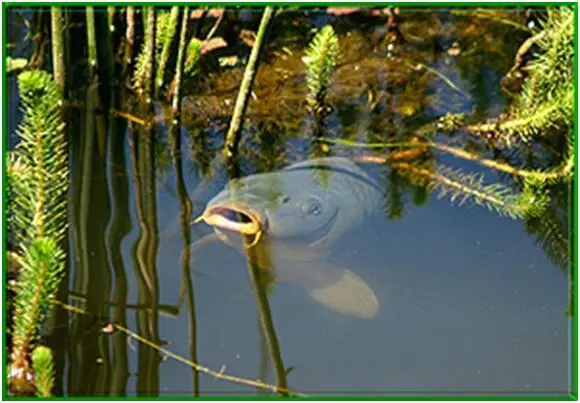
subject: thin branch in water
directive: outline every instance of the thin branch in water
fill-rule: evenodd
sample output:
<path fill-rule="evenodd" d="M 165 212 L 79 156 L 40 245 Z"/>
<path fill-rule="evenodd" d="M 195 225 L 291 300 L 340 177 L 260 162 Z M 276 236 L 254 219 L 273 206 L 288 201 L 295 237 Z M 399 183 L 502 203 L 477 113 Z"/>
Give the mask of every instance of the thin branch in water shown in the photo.
<path fill-rule="evenodd" d="M 415 142 L 381 143 L 358 143 L 353 141 L 342 139 L 321 138 L 317 140 L 328 143 L 360 148 L 396 148 L 419 147 L 430 147 L 450 154 L 456 157 L 475 162 L 483 166 L 523 178 L 532 178 L 544 181 L 556 181 L 566 177 L 573 172 L 574 164 L 574 153 L 572 152 L 567 156 L 562 166 L 548 171 L 528 170 L 520 169 L 505 163 L 483 158 L 473 153 L 449 145 L 433 142 L 427 142 L 423 141 Z M 361 161 L 368 162 L 385 163 L 389 161 L 388 156 L 378 156 L 366 157 L 361 157 Z"/>
<path fill-rule="evenodd" d="M 429 72 L 435 75 L 445 82 L 446 84 L 460 94 L 467 98 L 469 98 L 468 94 L 456 85 L 447 77 L 439 71 L 424 64 L 419 62 L 411 62 L 404 60 L 405 64 L 409 67 L 415 71 L 418 70 L 424 69 Z"/>
<path fill-rule="evenodd" d="M 284 392 L 291 396 L 303 397 L 307 397 L 307 395 L 278 387 L 278 386 L 267 384 L 259 380 L 253 380 L 232 375 L 226 374 L 223 367 L 220 371 L 216 371 L 180 356 L 142 337 L 138 334 L 118 324 L 112 324 L 114 329 L 121 332 L 143 344 L 156 350 L 166 356 L 216 378 L 263 389 L 272 391 L 274 393 Z M 71 312 L 84 315 L 89 315 L 86 311 L 57 300 L 54 303 Z"/>
<path fill-rule="evenodd" d="M 205 40 L 206 42 L 210 40 L 216 32 L 225 14 L 225 9 L 219 16 L 211 29 L 208 34 Z"/>

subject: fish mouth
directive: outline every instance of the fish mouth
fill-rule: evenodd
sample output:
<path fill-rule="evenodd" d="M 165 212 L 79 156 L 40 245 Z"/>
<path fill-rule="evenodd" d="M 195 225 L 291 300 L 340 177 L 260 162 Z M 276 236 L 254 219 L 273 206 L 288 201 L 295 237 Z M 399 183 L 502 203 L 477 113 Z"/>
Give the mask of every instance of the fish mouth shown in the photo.
<path fill-rule="evenodd" d="M 207 224 L 214 228 L 215 231 L 225 236 L 224 232 L 232 232 L 247 236 L 254 237 L 249 246 L 255 246 L 259 241 L 268 228 L 268 222 L 267 215 L 263 212 L 254 209 L 243 203 L 218 203 L 208 206 L 202 215 L 195 222 L 202 220 Z M 323 225 L 308 233 L 302 233 L 298 235 L 285 235 L 267 234 L 272 238 L 291 243 L 312 244 L 327 236 L 333 228 L 338 216 L 338 211 L 335 211 L 328 221 Z"/>
<path fill-rule="evenodd" d="M 238 233 L 243 235 L 254 236 L 258 237 L 264 230 L 264 226 L 262 215 L 257 211 L 252 209 L 245 205 L 231 204 L 218 204 L 208 207 L 203 214 L 201 218 L 209 225 L 215 228 Z"/>

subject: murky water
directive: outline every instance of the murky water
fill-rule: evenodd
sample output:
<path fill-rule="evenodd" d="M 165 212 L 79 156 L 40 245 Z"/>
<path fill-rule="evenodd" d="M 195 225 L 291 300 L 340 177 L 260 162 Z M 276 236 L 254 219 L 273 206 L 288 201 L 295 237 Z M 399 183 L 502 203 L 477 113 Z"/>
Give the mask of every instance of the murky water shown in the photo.
<path fill-rule="evenodd" d="M 46 336 L 57 357 L 57 390 L 64 395 L 202 395 L 271 393 L 195 372 L 190 367 L 117 331 L 111 334 L 101 331 L 109 322 L 118 323 L 174 353 L 219 372 L 272 384 L 277 383 L 276 366 L 260 321 L 259 306 L 244 258 L 223 244 L 211 244 L 196 262 L 184 266 L 183 249 L 212 231 L 205 223 L 182 225 L 181 216 L 191 202 L 190 220 L 202 213 L 205 204 L 226 184 L 228 175 L 219 155 L 243 67 L 235 67 L 222 74 L 214 73 L 185 89 L 184 120 L 173 137 L 161 103 L 154 107 L 158 122 L 151 130 L 118 116 L 90 112 L 108 97 L 90 88 L 77 91 L 83 108 L 72 108 L 67 117 L 71 155 L 69 302 L 85 309 L 90 315 L 60 312 Z M 289 388 L 305 394 L 411 395 L 440 394 L 562 395 L 570 391 L 570 318 L 565 314 L 568 306 L 568 278 L 528 225 L 474 205 L 460 206 L 434 194 L 425 197 L 425 191 L 384 166 L 365 166 L 366 171 L 385 188 L 384 209 L 353 232 L 333 259 L 359 276 L 374 290 L 381 306 L 372 319 L 348 317 L 314 302 L 302 288 L 276 281 L 268 296 L 271 319 Z M 482 118 L 499 115 L 508 104 L 499 82 L 511 66 L 515 52 L 526 36 L 525 32 L 499 22 L 437 10 L 402 11 L 399 27 L 405 42 L 390 42 L 380 36 L 385 18 L 330 16 L 322 12 L 282 14 L 276 18 L 271 38 L 297 20 L 305 34 L 288 45 L 289 55 L 279 56 L 279 44 L 266 51 L 255 84 L 256 102 L 250 103 L 241 154 L 241 176 L 274 170 L 312 155 L 313 121 L 296 99 L 305 97 L 304 73 L 297 68 L 310 35 L 307 29 L 333 23 L 343 47 L 352 50 L 343 54 L 331 94 L 332 111 L 321 128 L 324 136 L 371 142 L 403 138 L 422 125 L 450 112 Z M 435 160 L 460 170 L 485 173 L 486 181 L 510 181 L 494 172 L 443 154 L 436 154 Z M 333 145 L 326 150 L 329 155 L 366 156 L 374 152 Z M 131 102 L 127 95 L 114 91 L 112 104 L 121 112 Z M 272 84 L 276 69 L 286 65 L 291 78 Z M 438 133 L 438 138 L 465 145 L 466 136 Z M 566 193 L 555 202 L 554 211 L 566 211 Z M 17 104 L 16 87 L 9 95 L 12 107 Z M 461 50 L 458 56 L 449 51 L 456 41 Z M 11 123 L 17 121 L 16 109 L 10 108 Z"/>

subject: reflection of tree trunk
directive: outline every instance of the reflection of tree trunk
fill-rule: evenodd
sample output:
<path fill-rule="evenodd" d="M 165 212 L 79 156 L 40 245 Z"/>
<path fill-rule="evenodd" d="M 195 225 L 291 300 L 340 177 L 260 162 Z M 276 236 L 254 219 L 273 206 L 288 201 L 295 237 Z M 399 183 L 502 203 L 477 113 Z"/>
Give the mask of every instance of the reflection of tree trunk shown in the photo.
<path fill-rule="evenodd" d="M 270 250 L 261 250 L 260 246 L 265 244 L 261 242 L 255 247 L 247 249 L 248 265 L 248 270 L 257 301 L 260 321 L 270 356 L 274 367 L 276 379 L 276 383 L 278 387 L 286 389 L 287 385 L 286 374 L 281 355 L 280 348 L 273 322 L 266 290 L 268 282 L 264 281 L 265 274 L 261 270 L 254 262 L 267 260 L 269 257 Z M 260 256 L 263 251 L 266 256 Z M 280 394 L 286 395 L 285 392 Z"/>
<path fill-rule="evenodd" d="M 126 235 L 131 231 L 131 225 L 130 212 L 128 203 L 129 197 L 129 187 L 125 163 L 126 125 L 122 119 L 110 119 L 111 126 L 108 150 L 110 154 L 109 173 L 111 188 L 111 195 L 113 206 L 110 228 L 107 237 L 107 246 L 114 272 L 115 280 L 115 288 L 114 297 L 115 307 L 112 321 L 126 327 L 127 292 L 127 279 L 124 264 L 122 258 L 121 244 Z M 111 336 L 113 357 L 111 386 L 110 391 L 110 396 L 125 396 L 129 372 L 127 349 L 127 338 L 121 332 L 117 332 Z"/>
<path fill-rule="evenodd" d="M 260 320 L 258 320 L 258 324 L 260 336 L 260 343 L 259 347 L 260 353 L 259 378 L 265 382 L 267 381 L 268 367 L 268 348 L 264 334 L 262 330 Z M 267 393 L 267 391 L 261 388 L 257 388 L 257 392 L 262 395 Z"/>
<path fill-rule="evenodd" d="M 169 143 L 171 151 L 172 161 L 175 171 L 175 175 L 180 204 L 181 232 L 184 244 L 184 252 L 181 254 L 182 258 L 182 281 L 187 295 L 189 318 L 189 331 L 190 353 L 191 361 L 198 363 L 197 356 L 197 327 L 193 284 L 191 278 L 191 271 L 189 263 L 190 259 L 190 248 L 191 242 L 190 225 L 192 210 L 192 203 L 188 196 L 188 193 L 184 182 L 182 157 L 181 148 L 181 136 L 179 124 L 172 124 L 169 130 Z M 199 396 L 199 371 L 192 367 L 193 396 Z"/>
<path fill-rule="evenodd" d="M 133 247 L 133 252 L 138 288 L 138 304 L 145 304 L 150 306 L 152 310 L 141 310 L 136 313 L 138 333 L 154 343 L 159 344 L 158 318 L 159 288 L 156 267 L 156 258 L 159 240 L 157 223 L 156 206 L 154 158 L 153 150 L 154 144 L 154 130 L 151 126 L 137 132 L 131 133 L 131 156 L 135 188 L 136 208 L 140 231 L 138 238 Z M 138 349 L 138 367 L 137 390 L 138 395 L 143 396 L 158 395 L 159 389 L 159 366 L 161 361 L 158 352 L 140 343 Z"/>
<path fill-rule="evenodd" d="M 96 152 L 97 136 L 106 137 L 107 127 L 102 116 L 98 116 L 93 113 L 94 109 L 101 107 L 96 75 L 86 95 L 86 112 L 84 116 L 84 130 L 81 140 L 82 147 L 80 161 L 82 165 L 80 176 L 80 187 L 73 186 L 73 199 L 79 202 L 78 214 L 76 218 L 78 242 L 74 282 L 74 291 L 87 295 L 86 310 L 95 317 L 108 317 L 108 308 L 106 303 L 110 289 L 110 271 L 104 243 L 105 230 L 110 217 L 110 209 L 104 169 L 105 165 L 104 156 Z M 93 320 L 88 317 L 74 317 L 71 327 L 72 343 L 69 389 L 70 394 L 81 394 L 108 393 L 110 368 L 108 354 L 108 339 L 101 339 L 95 329 Z M 78 199 L 75 194 L 79 194 Z M 76 160 L 73 156 L 72 161 Z"/>
<path fill-rule="evenodd" d="M 248 269 L 249 277 L 255 293 L 257 302 L 260 322 L 262 329 L 268 348 L 270 356 L 274 366 L 277 386 L 287 390 L 287 383 L 286 374 L 281 355 L 280 348 L 273 322 L 266 291 L 266 287 L 270 282 L 266 280 L 269 273 L 263 272 L 256 263 L 260 262 L 262 267 L 272 268 L 270 252 L 267 237 L 262 236 L 262 240 L 254 247 L 250 248 L 246 248 Z M 228 172 L 230 179 L 239 178 L 240 174 L 239 165 L 237 161 L 232 164 L 228 164 Z M 279 393 L 283 395 L 287 395 L 284 391 Z"/>

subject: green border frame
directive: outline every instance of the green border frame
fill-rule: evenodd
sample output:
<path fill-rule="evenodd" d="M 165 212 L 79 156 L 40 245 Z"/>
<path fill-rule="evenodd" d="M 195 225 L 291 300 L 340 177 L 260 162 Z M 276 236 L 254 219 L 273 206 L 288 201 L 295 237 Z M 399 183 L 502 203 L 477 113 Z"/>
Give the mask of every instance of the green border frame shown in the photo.
<path fill-rule="evenodd" d="M 500 400 L 517 401 L 578 401 L 578 224 L 578 127 L 578 73 L 575 80 L 576 95 L 575 100 L 576 118 L 574 124 L 574 140 L 575 158 L 573 190 L 570 195 L 569 227 L 573 244 L 569 246 L 573 258 L 570 279 L 573 290 L 573 311 L 568 339 L 572 359 L 569 363 L 569 383 L 571 387 L 570 394 L 560 396 L 530 392 L 529 397 L 526 393 L 515 396 L 507 394 L 485 392 L 487 395 L 463 395 L 439 393 L 435 396 L 371 396 L 320 396 L 287 398 L 276 396 L 267 397 L 261 396 L 237 396 L 231 395 L 192 397 L 162 396 L 153 398 L 132 396 L 128 397 L 56 397 L 42 400 L 62 401 L 67 400 L 111 400 L 115 401 L 126 400 L 205 400 L 209 401 L 222 400 L 256 401 L 267 400 L 319 400 L 323 401 L 336 400 L 390 400 L 405 401 L 420 400 L 439 401 L 443 400 L 460 401 L 468 400 L 475 401 Z M 153 1 L 122 2 L 116 1 L 105 2 L 73 1 L 65 3 L 28 1 L 18 2 L 2 2 L 2 32 L 3 36 L 2 59 L 3 106 L 2 113 L 3 122 L 2 149 L 2 180 L 6 179 L 5 151 L 7 150 L 8 128 L 7 120 L 8 114 L 6 83 L 6 61 L 7 13 L 10 8 L 18 7 L 61 6 L 123 6 L 127 5 L 144 6 L 196 5 L 203 6 L 213 5 L 217 7 L 232 6 L 264 6 L 268 5 L 285 6 L 299 6 L 310 8 L 330 6 L 358 6 L 367 7 L 380 6 L 423 7 L 478 8 L 537 6 L 568 6 L 573 8 L 575 17 L 575 68 L 578 72 L 578 31 L 578 2 L 565 1 L 553 2 L 534 1 L 517 3 L 509 2 L 462 3 L 445 1 L 439 2 L 396 2 L 388 3 L 372 1 L 368 2 L 347 1 L 338 3 L 330 1 L 310 2 L 287 2 L 277 3 L 252 1 L 248 2 L 227 2 L 198 1 L 194 2 L 178 1 L 167 2 Z M 2 400 L 32 400 L 24 397 L 13 397 L 8 394 L 5 372 L 7 370 L 8 356 L 6 348 L 6 306 L 4 303 L 2 314 L 2 348 L 4 352 L 2 366 Z M 3 209 L 2 222 L 3 278 L 6 279 L 6 210 Z M 2 186 L 2 205 L 6 200 L 6 187 Z M 6 287 L 2 286 L 2 301 L 6 302 Z"/>

